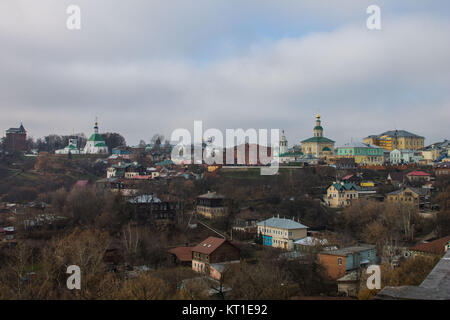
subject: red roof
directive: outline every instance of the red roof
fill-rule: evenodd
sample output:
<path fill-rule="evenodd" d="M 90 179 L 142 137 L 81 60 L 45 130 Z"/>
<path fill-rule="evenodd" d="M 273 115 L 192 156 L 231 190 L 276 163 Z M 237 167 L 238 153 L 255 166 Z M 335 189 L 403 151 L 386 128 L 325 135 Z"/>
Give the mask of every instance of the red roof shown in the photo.
<path fill-rule="evenodd" d="M 89 181 L 87 180 L 79 180 L 75 183 L 74 187 L 86 187 Z"/>
<path fill-rule="evenodd" d="M 148 180 L 152 178 L 152 176 L 150 175 L 135 175 L 137 176 L 133 176 L 132 179 L 141 180 Z"/>
<path fill-rule="evenodd" d="M 346 175 L 346 176 L 341 179 L 343 180 L 347 180 L 354 176 L 353 174 L 350 174 Z"/>
<path fill-rule="evenodd" d="M 201 253 L 206 254 L 210 254 L 213 252 L 223 244 L 226 240 L 222 238 L 210 237 L 205 240 L 193 248 L 192 251 Z"/>
<path fill-rule="evenodd" d="M 437 254 L 441 255 L 445 253 L 445 247 L 446 243 L 450 241 L 450 235 L 433 241 L 432 242 L 419 244 L 410 248 L 410 250 L 423 252 Z"/>
<path fill-rule="evenodd" d="M 430 174 L 422 171 L 413 171 L 407 174 L 409 176 L 430 176 Z"/>
<path fill-rule="evenodd" d="M 175 255 L 181 262 L 185 262 L 192 261 L 192 251 L 193 247 L 177 247 L 169 250 L 169 252 Z"/>

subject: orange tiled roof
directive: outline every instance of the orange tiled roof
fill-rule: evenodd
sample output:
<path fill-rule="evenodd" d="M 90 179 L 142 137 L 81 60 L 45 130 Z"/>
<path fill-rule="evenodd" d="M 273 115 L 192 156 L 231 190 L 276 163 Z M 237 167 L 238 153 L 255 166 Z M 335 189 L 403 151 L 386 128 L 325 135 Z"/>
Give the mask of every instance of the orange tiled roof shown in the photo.
<path fill-rule="evenodd" d="M 437 254 L 441 255 L 445 253 L 445 244 L 450 241 L 450 235 L 445 237 L 432 241 L 428 243 L 424 243 L 416 245 L 410 248 L 410 250 L 415 251 L 430 253 Z"/>

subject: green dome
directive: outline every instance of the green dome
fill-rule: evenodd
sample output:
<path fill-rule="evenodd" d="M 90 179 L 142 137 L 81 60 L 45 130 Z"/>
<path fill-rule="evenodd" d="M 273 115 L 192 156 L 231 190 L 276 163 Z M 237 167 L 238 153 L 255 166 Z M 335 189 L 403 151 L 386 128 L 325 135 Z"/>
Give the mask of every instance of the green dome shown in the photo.
<path fill-rule="evenodd" d="M 314 130 L 322 130 L 323 132 L 323 127 L 321 126 L 316 126 L 315 125 Z"/>
<path fill-rule="evenodd" d="M 329 147 L 325 147 L 321 150 L 324 151 L 331 151 Z"/>
<path fill-rule="evenodd" d="M 311 138 L 301 141 L 302 143 L 315 142 L 320 142 L 324 143 L 325 142 L 330 143 L 334 143 L 334 141 L 325 137 L 311 137 Z"/>
<path fill-rule="evenodd" d="M 100 143 L 95 144 L 95 147 L 106 147 L 107 146 L 104 142 L 100 142 Z"/>
<path fill-rule="evenodd" d="M 95 133 L 91 135 L 89 139 L 89 141 L 103 141 L 103 139 L 101 135 L 97 133 Z"/>

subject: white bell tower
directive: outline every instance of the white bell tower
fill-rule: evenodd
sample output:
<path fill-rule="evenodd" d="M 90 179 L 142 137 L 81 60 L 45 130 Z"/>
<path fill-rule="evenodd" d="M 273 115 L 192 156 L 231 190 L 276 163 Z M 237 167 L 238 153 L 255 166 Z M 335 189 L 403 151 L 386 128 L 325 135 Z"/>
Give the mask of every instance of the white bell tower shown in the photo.
<path fill-rule="evenodd" d="M 289 152 L 288 151 L 288 142 L 286 138 L 284 130 L 282 130 L 282 133 L 279 145 L 280 148 L 279 153 L 282 154 Z"/>

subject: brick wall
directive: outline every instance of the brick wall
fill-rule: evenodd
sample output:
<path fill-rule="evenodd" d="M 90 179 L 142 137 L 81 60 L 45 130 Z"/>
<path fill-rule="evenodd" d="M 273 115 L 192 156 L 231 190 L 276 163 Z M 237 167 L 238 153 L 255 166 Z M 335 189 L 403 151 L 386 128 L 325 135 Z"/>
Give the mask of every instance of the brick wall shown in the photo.
<path fill-rule="evenodd" d="M 326 273 L 329 278 L 335 280 L 345 275 L 346 267 L 346 260 L 345 256 L 340 256 L 332 255 L 321 253 L 319 253 L 318 256 L 319 262 L 324 268 Z M 339 266 L 338 259 L 342 259 L 342 264 L 340 265 Z"/>

